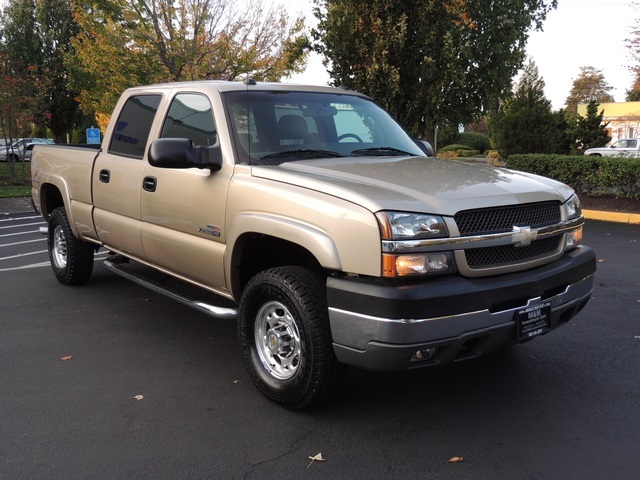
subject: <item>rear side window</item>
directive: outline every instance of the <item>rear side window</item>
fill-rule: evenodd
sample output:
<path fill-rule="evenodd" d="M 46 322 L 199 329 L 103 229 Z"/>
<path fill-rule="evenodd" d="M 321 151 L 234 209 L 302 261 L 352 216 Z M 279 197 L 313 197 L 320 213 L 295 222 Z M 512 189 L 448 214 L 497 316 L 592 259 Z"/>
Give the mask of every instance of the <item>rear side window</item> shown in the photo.
<path fill-rule="evenodd" d="M 161 100 L 161 95 L 141 95 L 129 98 L 126 102 L 118 118 L 114 133 L 109 148 L 109 153 L 136 158 L 143 158 L 152 125 Z"/>

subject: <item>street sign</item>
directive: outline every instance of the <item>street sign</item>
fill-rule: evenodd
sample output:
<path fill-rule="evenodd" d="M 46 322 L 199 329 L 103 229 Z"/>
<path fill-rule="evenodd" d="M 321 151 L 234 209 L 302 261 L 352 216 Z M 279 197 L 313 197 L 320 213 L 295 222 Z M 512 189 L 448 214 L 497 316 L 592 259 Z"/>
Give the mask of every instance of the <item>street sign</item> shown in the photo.
<path fill-rule="evenodd" d="M 87 144 L 100 144 L 101 142 L 100 134 L 100 130 L 97 128 L 92 127 L 87 129 L 86 128 L 86 132 Z"/>

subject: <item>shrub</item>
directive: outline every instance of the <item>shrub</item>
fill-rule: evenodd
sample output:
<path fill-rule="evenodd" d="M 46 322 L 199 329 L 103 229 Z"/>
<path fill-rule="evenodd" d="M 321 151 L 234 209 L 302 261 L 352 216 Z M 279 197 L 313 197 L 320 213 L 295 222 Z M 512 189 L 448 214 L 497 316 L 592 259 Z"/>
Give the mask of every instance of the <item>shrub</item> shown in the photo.
<path fill-rule="evenodd" d="M 491 148 L 491 142 L 489 137 L 481 133 L 469 132 L 462 132 L 458 138 L 457 143 L 470 147 L 474 150 L 481 152 L 485 152 Z"/>
<path fill-rule="evenodd" d="M 467 150 L 469 151 L 474 149 L 466 145 L 460 144 L 452 144 L 447 146 L 446 146 L 439 149 L 439 152 L 445 152 L 461 150 Z"/>
<path fill-rule="evenodd" d="M 632 158 L 551 155 L 543 154 L 519 154 L 509 156 L 506 164 L 508 168 L 536 174 L 552 178 L 569 185 L 578 192 L 591 196 L 612 195 L 624 198 L 640 198 L 640 159 Z"/>

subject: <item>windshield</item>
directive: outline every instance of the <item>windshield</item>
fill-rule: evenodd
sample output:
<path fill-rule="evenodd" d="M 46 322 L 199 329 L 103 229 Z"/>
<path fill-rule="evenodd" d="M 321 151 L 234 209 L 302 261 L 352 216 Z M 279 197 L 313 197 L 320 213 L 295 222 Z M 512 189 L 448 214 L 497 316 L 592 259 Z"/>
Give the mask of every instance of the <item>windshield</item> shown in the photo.
<path fill-rule="evenodd" d="M 286 161 L 314 158 L 350 156 L 395 156 L 402 155 L 425 156 L 413 141 L 387 113 L 368 99 L 353 95 L 309 92 L 263 91 L 226 92 L 225 97 L 230 119 L 230 126 L 240 161 L 244 163 L 261 164 L 277 164 Z"/>

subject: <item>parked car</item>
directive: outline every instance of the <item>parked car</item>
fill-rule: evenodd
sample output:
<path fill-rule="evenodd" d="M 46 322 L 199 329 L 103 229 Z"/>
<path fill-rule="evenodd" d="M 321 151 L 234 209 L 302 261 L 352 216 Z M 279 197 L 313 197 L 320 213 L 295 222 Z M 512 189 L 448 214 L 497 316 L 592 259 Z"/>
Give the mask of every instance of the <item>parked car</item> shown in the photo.
<path fill-rule="evenodd" d="M 593 148 L 587 149 L 584 153 L 585 156 L 604 156 L 627 157 L 640 157 L 640 139 L 636 138 L 624 138 L 617 141 L 606 147 Z"/>
<path fill-rule="evenodd" d="M 56 143 L 52 139 L 38 138 L 23 138 L 16 140 L 12 145 L 5 145 L 0 147 L 0 161 L 30 161 L 33 145 L 38 144 L 52 144 Z"/>

